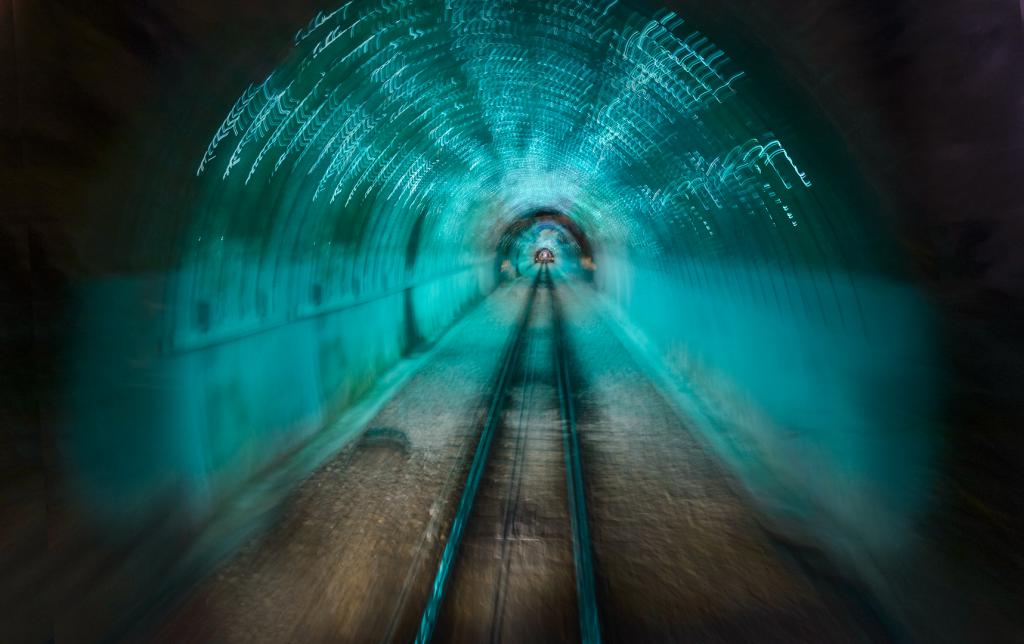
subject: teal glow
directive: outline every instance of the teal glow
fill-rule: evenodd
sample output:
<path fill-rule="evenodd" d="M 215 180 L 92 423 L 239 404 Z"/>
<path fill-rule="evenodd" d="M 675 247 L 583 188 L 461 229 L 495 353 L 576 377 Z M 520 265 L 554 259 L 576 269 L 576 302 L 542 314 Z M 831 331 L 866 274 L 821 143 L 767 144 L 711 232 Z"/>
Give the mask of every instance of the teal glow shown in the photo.
<path fill-rule="evenodd" d="M 295 34 L 294 49 L 269 76 L 240 82 L 239 95 L 205 149 L 195 149 L 195 193 L 180 207 L 191 215 L 179 242 L 176 270 L 155 278 L 164 293 L 156 323 L 138 311 L 156 387 L 124 408 L 116 421 L 91 408 L 76 414 L 84 430 L 71 435 L 99 504 L 150 498 L 172 485 L 188 503 L 203 504 L 253 476 L 330 422 L 421 341 L 434 339 L 467 308 L 492 290 L 500 278 L 498 247 L 512 249 L 519 273 L 532 272 L 532 247 L 555 241 L 559 276 L 589 278 L 691 400 L 695 427 L 771 516 L 845 557 L 863 547 L 880 557 L 898 552 L 928 497 L 937 391 L 931 311 L 902 272 L 896 245 L 852 164 L 841 164 L 806 122 L 821 114 L 796 115 L 681 16 L 624 1 L 368 0 L 321 13 Z M 130 346 L 120 357 L 85 346 L 83 365 L 107 364 L 82 374 L 88 400 L 116 397 L 95 374 L 138 362 Z M 566 226 L 528 225 L 501 247 L 508 230 L 537 211 L 558 212 L 575 222 L 593 248 L 586 258 Z M 119 426 L 151 426 L 149 439 L 114 456 L 93 445 L 117 444 Z M 145 278 L 135 285 L 109 285 L 93 306 L 128 296 L 145 302 Z"/>

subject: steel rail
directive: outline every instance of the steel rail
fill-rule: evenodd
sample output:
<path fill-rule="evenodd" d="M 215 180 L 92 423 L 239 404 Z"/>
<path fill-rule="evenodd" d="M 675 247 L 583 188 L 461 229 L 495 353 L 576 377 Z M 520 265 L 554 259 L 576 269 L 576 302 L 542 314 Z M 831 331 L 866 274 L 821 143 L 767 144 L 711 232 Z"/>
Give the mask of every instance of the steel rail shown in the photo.
<path fill-rule="evenodd" d="M 585 644 L 596 644 L 601 642 L 600 620 L 596 597 L 595 577 L 588 515 L 586 504 L 580 444 L 570 370 L 569 347 L 562 320 L 561 310 L 549 271 L 546 266 L 543 270 L 554 313 L 553 324 L 555 352 L 554 361 L 561 411 L 563 442 L 573 540 L 573 548 L 581 641 Z"/>
<path fill-rule="evenodd" d="M 486 418 L 449 535 L 435 576 L 430 595 L 422 616 L 419 629 L 415 639 L 416 644 L 427 644 L 431 639 L 440 611 L 448 581 L 459 549 L 490 454 L 496 428 L 500 423 L 503 408 L 510 380 L 518 359 L 541 278 L 539 271 L 531 289 L 511 342 L 506 346 Z"/>

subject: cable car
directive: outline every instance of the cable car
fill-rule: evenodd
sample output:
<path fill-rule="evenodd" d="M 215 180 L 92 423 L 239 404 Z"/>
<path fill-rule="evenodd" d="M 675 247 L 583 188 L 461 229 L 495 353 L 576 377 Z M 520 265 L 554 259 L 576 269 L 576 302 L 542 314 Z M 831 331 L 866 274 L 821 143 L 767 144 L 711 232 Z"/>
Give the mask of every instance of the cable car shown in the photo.
<path fill-rule="evenodd" d="M 538 264 L 549 264 L 554 262 L 555 258 L 553 253 L 550 249 L 542 248 L 535 253 L 534 261 Z"/>

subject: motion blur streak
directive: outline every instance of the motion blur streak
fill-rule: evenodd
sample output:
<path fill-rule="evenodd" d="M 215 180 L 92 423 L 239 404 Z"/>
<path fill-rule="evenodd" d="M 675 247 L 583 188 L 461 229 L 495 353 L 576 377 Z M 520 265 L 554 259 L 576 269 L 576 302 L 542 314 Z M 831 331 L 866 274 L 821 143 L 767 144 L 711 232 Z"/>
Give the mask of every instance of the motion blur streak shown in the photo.
<path fill-rule="evenodd" d="M 845 180 L 798 167 L 773 130 L 773 118 L 724 53 L 672 12 L 646 16 L 621 3 L 549 2 L 521 6 L 487 2 L 352 3 L 317 17 L 296 35 L 296 51 L 265 79 L 248 87 L 230 110 L 198 165 L 204 191 L 185 241 L 181 269 L 170 283 L 164 329 L 167 378 L 183 388 L 155 427 L 155 409 L 140 406 L 131 422 L 151 425 L 141 449 L 167 445 L 156 458 L 100 449 L 99 431 L 115 437 L 126 433 L 88 395 L 75 420 L 96 419 L 81 446 L 85 485 L 117 515 L 126 495 L 151 495 L 165 472 L 185 473 L 192 491 L 183 501 L 202 503 L 224 478 L 258 469 L 290 442 L 323 424 L 325 408 L 341 409 L 373 372 L 394 362 L 405 348 L 403 297 L 410 297 L 418 333 L 430 338 L 471 301 L 494 286 L 493 253 L 501 229 L 541 208 L 558 209 L 576 222 L 595 246 L 598 284 L 657 345 L 667 365 L 708 397 L 729 401 L 709 409 L 706 433 L 757 494 L 788 519 L 805 523 L 839 548 L 854 540 L 882 548 L 899 547 L 920 503 L 933 400 L 931 327 L 921 299 L 894 272 L 870 213 L 855 211 L 839 187 Z M 107 364 L 112 353 L 104 347 L 96 359 Z"/>
<path fill-rule="evenodd" d="M 910 2 L 871 11 L 842 0 L 807 5 L 625 0 L 341 0 L 171 8 L 149 3 L 107 9 L 8 2 L 3 32 L 13 43 L 11 122 L 23 124 L 10 158 L 25 172 L 17 209 L 28 222 L 30 185 L 62 221 L 63 241 L 28 224 L 21 275 L 37 289 L 33 321 L 8 337 L 35 337 L 35 432 L 11 432 L 11 488 L 20 492 L 9 539 L 25 552 L 8 594 L 14 640 L 175 639 L 191 610 L 194 585 L 292 511 L 315 479 L 345 458 L 356 472 L 379 435 L 401 461 L 382 456 L 371 483 L 345 483 L 358 510 L 387 473 L 454 462 L 421 479 L 434 498 L 408 510 L 428 525 L 397 547 L 415 563 L 389 577 L 395 606 L 317 638 L 409 637 L 429 571 L 450 536 L 420 638 L 470 639 L 482 529 L 471 525 L 502 513 L 506 541 L 533 516 L 555 533 L 525 578 L 552 595 L 551 634 L 628 640 L 631 627 L 650 636 L 750 638 L 757 625 L 643 627 L 617 593 L 614 525 L 648 525 L 615 509 L 614 492 L 640 480 L 614 468 L 606 446 L 639 453 L 666 427 L 697 442 L 663 450 L 681 462 L 630 498 L 665 489 L 662 527 L 683 525 L 670 494 L 706 458 L 715 487 L 693 513 L 728 507 L 743 539 L 781 553 L 747 560 L 742 545 L 724 559 L 786 602 L 816 607 L 803 583 L 821 591 L 819 621 L 804 635 L 855 631 L 898 640 L 994 637 L 1017 627 L 987 565 L 1012 560 L 999 582 L 1010 588 L 1020 569 L 1013 475 L 1001 502 L 981 460 L 1005 439 L 984 433 L 1003 412 L 1001 384 L 979 396 L 971 383 L 1024 374 L 1024 361 L 1011 357 L 985 372 L 995 348 L 968 365 L 959 346 L 1007 323 L 1018 303 L 1013 260 L 991 240 L 989 270 L 971 274 L 978 292 L 1004 294 L 976 305 L 988 327 L 960 323 L 957 241 L 942 244 L 943 217 L 914 217 L 953 206 L 916 193 L 928 175 L 907 150 L 929 148 L 926 134 L 911 144 L 885 122 L 908 109 L 953 110 L 950 94 L 892 105 L 896 74 L 928 71 L 907 49 L 932 50 Z M 29 100 L 83 94 L 66 129 L 82 160 L 32 165 L 33 132 L 47 127 Z M 1023 66 L 1018 38 L 992 27 L 973 49 L 993 85 Z M 526 619 L 514 579 L 495 595 L 491 639 L 518 638 L 515 621 Z M 662 392 L 619 426 L 591 411 L 648 398 L 610 385 L 608 372 Z M 450 384 L 415 393 L 457 345 L 485 347 Z M 390 409 L 409 422 L 451 398 L 451 406 L 426 433 L 378 424 Z M 569 412 L 572 451 L 550 460 L 545 435 Z M 510 490 L 527 489 L 498 511 L 488 504 L 508 461 Z M 635 528 L 638 561 L 658 561 L 658 537 Z M 714 583 L 713 554 L 701 561 L 694 527 L 691 568 Z M 596 598 L 577 604 L 558 594 L 597 584 Z M 959 602 L 960 588 L 983 594 L 978 614 Z M 979 25 L 1003 24 L 996 8 L 976 13 Z M 543 306 L 520 308 L 536 291 L 544 274 Z M 878 62 L 841 66 L 842 56 L 874 56 Z M 502 545 L 503 580 L 518 564 Z M 565 580 L 583 570 L 597 579 L 577 587 Z M 43 530 L 50 537 L 46 553 L 29 545 Z M 956 10 L 933 19 L 960 30 Z M 490 403 L 483 439 L 473 420 Z M 458 495 L 474 452 L 468 495 Z M 548 478 L 565 489 L 530 491 Z M 32 600 L 22 594 L 32 584 L 47 587 Z M 665 425 L 639 427 L 643 412 Z M 35 501 L 50 513 L 41 529 Z M 519 421 L 507 409 L 522 397 Z M 990 347 L 1010 339 L 993 331 Z"/>

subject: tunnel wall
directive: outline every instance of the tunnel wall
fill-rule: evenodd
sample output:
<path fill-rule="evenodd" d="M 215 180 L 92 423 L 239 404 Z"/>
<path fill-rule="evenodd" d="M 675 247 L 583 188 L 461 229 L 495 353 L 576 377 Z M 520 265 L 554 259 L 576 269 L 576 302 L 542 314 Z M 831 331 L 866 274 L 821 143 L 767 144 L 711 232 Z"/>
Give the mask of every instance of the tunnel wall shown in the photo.
<path fill-rule="evenodd" d="M 918 293 L 907 284 L 875 276 L 835 275 L 808 269 L 785 270 L 735 262 L 703 265 L 707 281 L 686 279 L 684 259 L 672 257 L 657 264 L 606 254 L 599 262 L 598 284 L 684 392 L 684 407 L 695 428 L 752 495 L 776 526 L 795 538 L 826 544 L 836 557 L 864 558 L 866 548 L 875 556 L 890 556 L 908 545 L 916 519 L 928 505 L 929 468 L 935 453 L 934 418 L 936 367 L 932 313 Z"/>
<path fill-rule="evenodd" d="M 318 312 L 299 307 L 283 322 L 236 326 L 230 333 L 211 328 L 209 341 L 196 335 L 191 324 L 179 335 L 193 343 L 187 347 L 167 345 L 175 330 L 162 327 L 159 316 L 145 314 L 136 304 L 152 296 L 167 279 L 166 275 L 97 281 L 83 287 L 79 294 L 80 331 L 92 340 L 77 348 L 70 388 L 63 448 L 74 468 L 70 478 L 78 495 L 87 500 L 93 522 L 116 531 L 170 511 L 200 521 L 250 478 L 278 462 L 365 395 L 414 346 L 436 340 L 456 318 L 494 287 L 493 270 L 475 265 L 422 280 L 413 285 L 334 304 L 326 302 Z M 415 339 L 408 332 L 410 313 L 414 317 Z M 176 274 L 171 285 L 184 279 Z"/>

